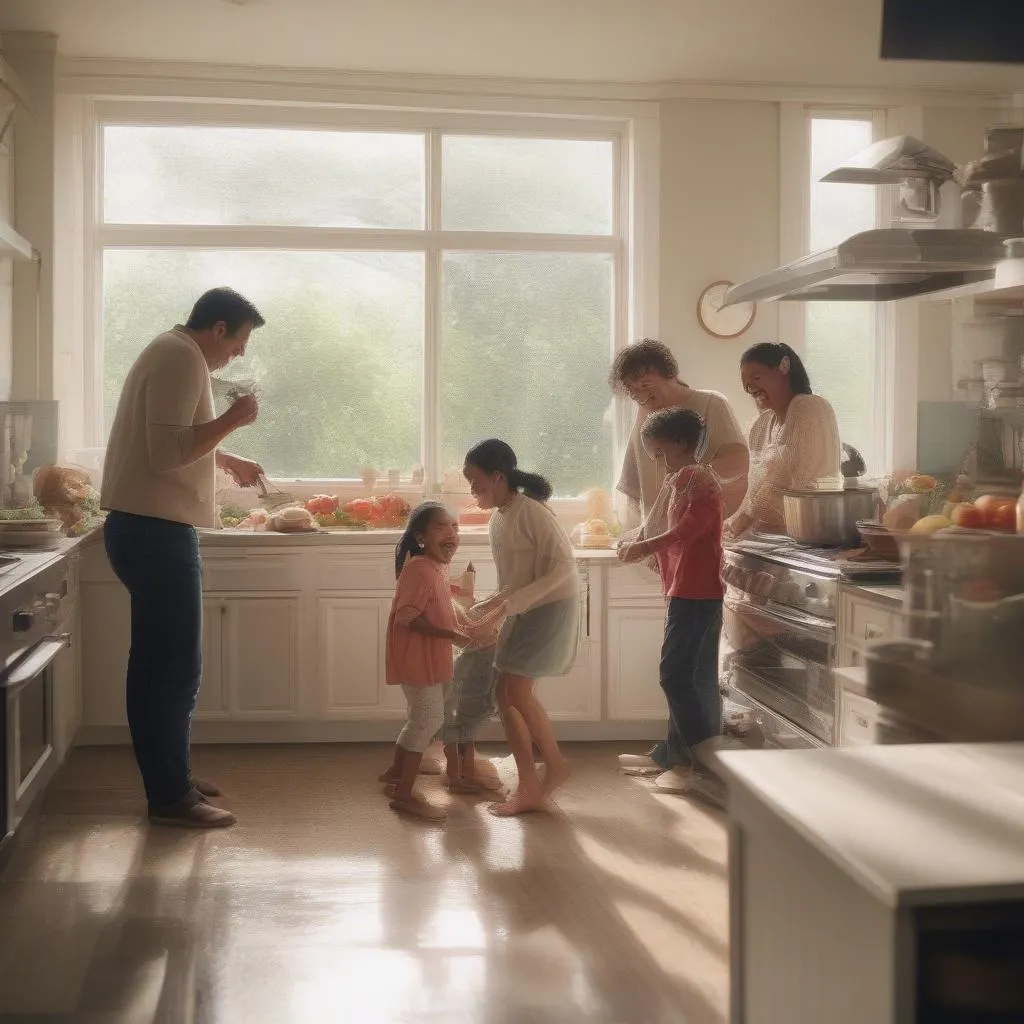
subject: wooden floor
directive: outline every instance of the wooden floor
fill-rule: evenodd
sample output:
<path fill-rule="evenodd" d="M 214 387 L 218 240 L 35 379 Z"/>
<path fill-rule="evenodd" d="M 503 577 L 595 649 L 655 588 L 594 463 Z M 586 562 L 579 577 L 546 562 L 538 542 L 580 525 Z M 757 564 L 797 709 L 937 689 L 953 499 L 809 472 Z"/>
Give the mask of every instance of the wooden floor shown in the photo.
<path fill-rule="evenodd" d="M 500 821 L 475 800 L 455 797 L 444 828 L 405 820 L 390 811 L 374 780 L 389 755 L 381 746 L 199 747 L 194 756 L 196 774 L 221 785 L 240 822 L 233 830 L 200 833 L 147 827 L 134 764 L 126 748 L 76 749 L 0 877 L 0 1020 L 100 1024 L 411 1022 L 513 1024 L 594 1022 L 720 1024 L 727 1010 L 727 905 L 724 827 L 719 813 L 618 774 L 615 757 L 621 746 L 578 744 L 567 748 L 576 770 L 554 813 Z"/>

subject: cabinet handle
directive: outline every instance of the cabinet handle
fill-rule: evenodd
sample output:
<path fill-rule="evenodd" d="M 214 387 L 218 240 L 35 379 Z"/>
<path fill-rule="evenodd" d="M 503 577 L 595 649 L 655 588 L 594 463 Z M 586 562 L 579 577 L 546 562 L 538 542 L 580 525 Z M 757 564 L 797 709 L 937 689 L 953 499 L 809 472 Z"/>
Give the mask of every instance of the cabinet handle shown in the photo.
<path fill-rule="evenodd" d="M 868 720 L 859 714 L 854 712 L 853 717 L 858 726 L 865 729 L 869 728 L 869 724 Z"/>
<path fill-rule="evenodd" d="M 883 638 L 885 635 L 885 631 L 882 627 L 869 624 L 865 629 L 865 640 L 873 640 Z"/>

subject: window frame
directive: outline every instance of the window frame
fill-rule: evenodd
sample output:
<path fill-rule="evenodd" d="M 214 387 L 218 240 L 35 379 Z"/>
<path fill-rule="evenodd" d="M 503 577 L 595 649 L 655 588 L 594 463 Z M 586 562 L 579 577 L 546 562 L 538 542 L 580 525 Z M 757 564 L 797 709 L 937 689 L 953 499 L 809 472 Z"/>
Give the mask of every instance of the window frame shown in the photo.
<path fill-rule="evenodd" d="M 780 261 L 785 264 L 810 254 L 811 184 L 811 122 L 816 119 L 861 120 L 872 122 L 874 142 L 884 138 L 892 126 L 892 112 L 886 108 L 856 107 L 787 103 L 780 109 Z M 893 471 L 899 460 L 899 440 L 895 432 L 893 411 L 897 404 L 897 377 L 895 373 L 897 325 L 892 303 L 877 303 L 876 307 L 871 411 L 872 441 L 870 449 L 862 453 L 873 476 L 883 476 Z M 779 336 L 803 356 L 806 350 L 806 302 L 782 302 L 779 306 Z M 894 223 L 894 188 L 877 187 L 875 228 L 889 228 Z"/>
<path fill-rule="evenodd" d="M 82 339 L 84 377 L 83 448 L 105 447 L 103 415 L 103 254 L 106 249 L 214 248 L 325 251 L 417 251 L 425 254 L 423 395 L 421 454 L 427 492 L 442 480 L 439 368 L 441 364 L 442 296 L 441 267 L 444 252 L 602 253 L 611 257 L 613 306 L 609 362 L 634 334 L 650 330 L 656 320 L 657 228 L 656 121 L 621 116 L 601 117 L 590 114 L 510 114 L 493 111 L 456 111 L 354 107 L 300 107 L 188 101 L 108 99 L 92 101 L 83 123 L 84 258 L 85 326 Z M 336 131 L 355 130 L 422 134 L 424 139 L 426 200 L 423 229 L 105 224 L 103 217 L 103 130 L 114 125 L 245 127 Z M 444 230 L 441 226 L 442 141 L 445 134 L 611 142 L 613 149 L 612 231 L 605 235 L 585 235 Z M 613 430 L 613 466 L 608 468 L 610 485 L 625 446 L 628 426 L 617 402 Z M 353 479 L 296 480 L 282 477 L 280 483 L 349 489 L 357 483 Z"/>

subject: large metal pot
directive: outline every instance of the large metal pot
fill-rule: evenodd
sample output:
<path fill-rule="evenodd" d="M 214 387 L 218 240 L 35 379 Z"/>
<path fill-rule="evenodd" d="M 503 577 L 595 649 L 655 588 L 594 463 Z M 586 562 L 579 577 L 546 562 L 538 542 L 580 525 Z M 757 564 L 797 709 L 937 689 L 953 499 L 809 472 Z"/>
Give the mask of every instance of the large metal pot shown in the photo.
<path fill-rule="evenodd" d="M 784 513 L 787 535 L 797 542 L 821 546 L 854 547 L 859 546 L 858 520 L 875 519 L 879 492 L 869 488 L 849 488 L 841 490 L 789 490 L 784 492 Z"/>

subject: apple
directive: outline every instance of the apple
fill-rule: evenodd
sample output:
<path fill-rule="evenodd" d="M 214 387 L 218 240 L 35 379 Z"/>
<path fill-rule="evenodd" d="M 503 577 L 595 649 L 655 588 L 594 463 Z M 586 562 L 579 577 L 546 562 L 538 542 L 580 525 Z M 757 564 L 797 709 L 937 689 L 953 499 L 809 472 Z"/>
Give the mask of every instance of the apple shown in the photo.
<path fill-rule="evenodd" d="M 971 504 L 959 504 L 954 507 L 950 518 L 955 526 L 967 529 L 979 529 L 985 527 L 985 516 L 982 510 Z"/>

